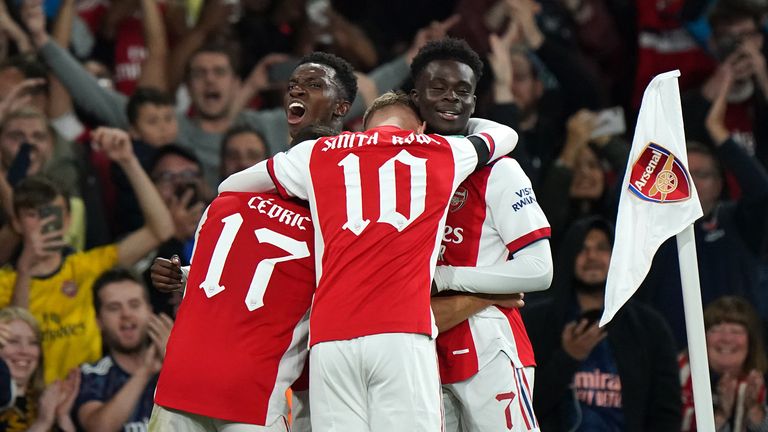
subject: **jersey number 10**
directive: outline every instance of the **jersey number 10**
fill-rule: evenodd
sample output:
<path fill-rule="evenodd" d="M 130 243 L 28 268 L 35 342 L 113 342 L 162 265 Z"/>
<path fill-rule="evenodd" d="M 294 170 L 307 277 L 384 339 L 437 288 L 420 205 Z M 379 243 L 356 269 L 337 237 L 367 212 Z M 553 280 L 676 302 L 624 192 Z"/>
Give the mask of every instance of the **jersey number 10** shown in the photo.
<path fill-rule="evenodd" d="M 426 165 L 427 159 L 415 157 L 404 149 L 395 156 L 386 161 L 378 170 L 380 203 L 378 222 L 388 223 L 401 232 L 424 212 L 426 194 L 427 176 Z M 337 164 L 343 168 L 346 197 L 347 222 L 341 228 L 346 229 L 359 236 L 370 223 L 370 219 L 363 219 L 361 176 L 359 157 L 351 152 Z M 395 162 L 399 162 L 409 167 L 410 171 L 410 215 L 408 218 L 396 210 L 397 198 L 395 172 Z"/>

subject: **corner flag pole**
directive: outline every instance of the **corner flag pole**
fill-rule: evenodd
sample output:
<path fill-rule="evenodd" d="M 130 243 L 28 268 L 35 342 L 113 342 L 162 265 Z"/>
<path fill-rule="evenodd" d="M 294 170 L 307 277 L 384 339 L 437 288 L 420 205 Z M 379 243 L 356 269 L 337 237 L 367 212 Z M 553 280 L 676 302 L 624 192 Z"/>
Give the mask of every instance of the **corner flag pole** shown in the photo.
<path fill-rule="evenodd" d="M 689 359 L 693 390 L 696 423 L 698 432 L 715 432 L 715 427 L 709 370 L 704 326 L 703 321 L 703 310 L 700 289 L 696 247 L 693 225 L 689 225 L 680 233 L 676 235 L 680 269 L 686 329 L 688 342 Z"/>

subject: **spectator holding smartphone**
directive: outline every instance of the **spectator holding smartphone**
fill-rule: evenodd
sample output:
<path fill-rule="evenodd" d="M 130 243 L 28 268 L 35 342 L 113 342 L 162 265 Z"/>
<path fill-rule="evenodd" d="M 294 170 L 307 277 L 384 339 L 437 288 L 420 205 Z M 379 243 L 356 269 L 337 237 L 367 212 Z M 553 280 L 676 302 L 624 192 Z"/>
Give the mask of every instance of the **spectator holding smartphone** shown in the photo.
<path fill-rule="evenodd" d="M 527 306 L 522 312 L 537 362 L 536 391 L 534 395 L 534 407 L 543 432 L 569 430 L 587 431 L 604 430 L 680 432 L 681 405 L 676 352 L 671 332 L 661 316 L 645 305 L 629 301 L 612 322 L 602 329 L 598 327 L 597 320 L 602 313 L 606 279 L 613 245 L 613 228 L 607 220 L 595 216 L 577 221 L 566 235 L 561 248 L 550 297 L 546 302 Z"/>
<path fill-rule="evenodd" d="M 96 277 L 117 264 L 130 267 L 168 238 L 173 231 L 173 221 L 163 201 L 131 149 L 130 138 L 126 132 L 115 129 L 100 128 L 93 132 L 93 144 L 121 166 L 130 180 L 142 209 L 146 224 L 117 242 L 74 254 L 62 237 L 70 223 L 70 210 L 64 193 L 59 191 L 56 184 L 41 177 L 26 178 L 14 188 L 14 209 L 23 241 L 22 251 L 14 267 L 8 266 L 0 269 L 0 305 L 11 304 L 29 309 L 40 322 L 44 336 L 42 346 L 46 358 L 45 373 L 46 383 L 64 377 L 69 369 L 86 361 L 95 361 L 102 355 L 101 342 L 93 308 L 91 286 Z M 41 219 L 39 211 L 48 205 L 61 208 L 45 219 Z M 61 213 L 61 223 L 56 214 Z"/>

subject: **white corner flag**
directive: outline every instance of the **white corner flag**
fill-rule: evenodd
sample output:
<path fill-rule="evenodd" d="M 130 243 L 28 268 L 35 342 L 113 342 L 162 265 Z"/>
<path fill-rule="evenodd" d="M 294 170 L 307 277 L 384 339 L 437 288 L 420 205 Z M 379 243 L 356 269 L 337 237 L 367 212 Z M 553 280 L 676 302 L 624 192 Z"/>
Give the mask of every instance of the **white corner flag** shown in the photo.
<path fill-rule="evenodd" d="M 620 197 L 616 227 L 616 235 L 606 283 L 605 310 L 599 325 L 605 325 L 631 297 L 646 277 L 657 249 L 669 238 L 681 232 L 703 215 L 695 188 L 687 170 L 687 157 L 679 92 L 677 78 L 681 74 L 677 70 L 658 75 L 647 85 L 642 101 Z"/>
<path fill-rule="evenodd" d="M 677 237 L 683 295 L 698 432 L 714 431 L 714 423 L 705 339 L 693 224 L 703 214 L 696 190 L 687 168 L 688 164 L 678 81 L 681 72 L 675 70 L 658 75 L 649 84 L 644 93 L 622 187 L 616 225 L 616 235 L 606 283 L 604 312 L 599 326 L 607 324 L 636 291 L 649 272 L 654 255 L 663 242 L 673 236 Z"/>

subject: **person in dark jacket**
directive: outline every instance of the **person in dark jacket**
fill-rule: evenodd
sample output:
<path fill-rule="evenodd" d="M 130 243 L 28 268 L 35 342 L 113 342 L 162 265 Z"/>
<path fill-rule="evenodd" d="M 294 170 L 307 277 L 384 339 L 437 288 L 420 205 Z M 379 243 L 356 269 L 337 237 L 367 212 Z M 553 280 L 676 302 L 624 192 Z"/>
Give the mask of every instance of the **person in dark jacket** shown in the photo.
<path fill-rule="evenodd" d="M 681 422 L 681 394 L 674 342 L 668 327 L 660 315 L 641 303 L 629 301 L 606 327 L 599 328 L 596 321 L 602 313 L 605 285 L 614 238 L 612 225 L 603 218 L 591 217 L 575 222 L 563 242 L 550 298 L 523 309 L 523 316 L 538 364 L 534 407 L 542 432 L 559 431 L 679 431 Z"/>

